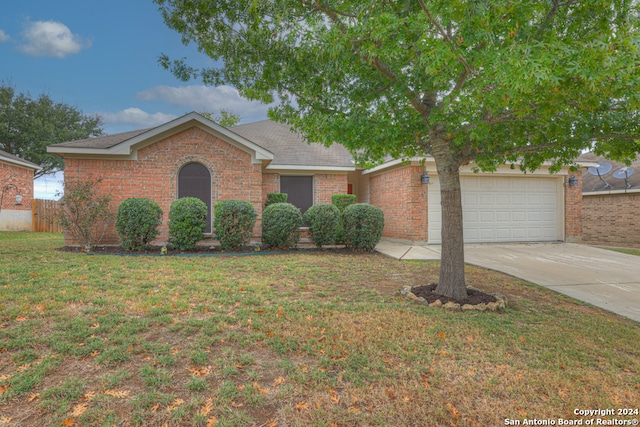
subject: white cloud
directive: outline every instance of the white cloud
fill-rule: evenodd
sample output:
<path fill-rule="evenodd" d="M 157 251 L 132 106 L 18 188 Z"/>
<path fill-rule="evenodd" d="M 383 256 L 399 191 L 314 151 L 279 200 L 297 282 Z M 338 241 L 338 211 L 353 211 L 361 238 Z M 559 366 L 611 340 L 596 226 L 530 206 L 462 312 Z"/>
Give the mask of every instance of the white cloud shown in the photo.
<path fill-rule="evenodd" d="M 241 117 L 243 122 L 266 119 L 269 106 L 256 101 L 251 101 L 241 97 L 237 89 L 229 86 L 212 87 L 199 85 L 194 85 L 183 87 L 157 86 L 135 94 L 138 99 L 148 101 L 162 101 L 176 106 L 187 107 L 192 111 L 217 113 L 221 110 L 228 110 Z"/>
<path fill-rule="evenodd" d="M 118 129 L 126 128 L 133 129 L 140 129 L 153 127 L 161 125 L 178 117 L 177 116 L 158 112 L 153 114 L 148 113 L 138 108 L 128 108 L 118 112 L 108 112 L 98 113 L 107 127 Z"/>
<path fill-rule="evenodd" d="M 25 42 L 19 47 L 22 52 L 32 56 L 44 56 L 62 58 L 72 54 L 76 54 L 84 48 L 90 47 L 91 43 L 82 39 L 79 35 L 73 34 L 67 26 L 59 22 L 53 21 L 35 21 L 27 24 L 22 34 Z"/>
<path fill-rule="evenodd" d="M 0 44 L 1 42 L 5 42 L 9 40 L 10 40 L 10 36 L 4 32 L 4 31 L 0 29 Z"/>

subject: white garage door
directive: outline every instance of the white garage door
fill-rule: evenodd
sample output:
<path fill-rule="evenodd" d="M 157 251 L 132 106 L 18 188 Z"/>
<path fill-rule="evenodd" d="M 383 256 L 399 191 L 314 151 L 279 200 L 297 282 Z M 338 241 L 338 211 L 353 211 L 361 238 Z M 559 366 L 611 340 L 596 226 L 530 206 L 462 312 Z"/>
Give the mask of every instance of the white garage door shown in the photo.
<path fill-rule="evenodd" d="M 461 181 L 464 217 L 464 230 L 465 242 L 525 242 L 562 240 L 562 211 L 561 207 L 562 193 L 561 177 L 516 177 L 494 176 L 462 176 Z M 441 233 L 440 190 L 439 179 L 435 177 L 429 187 L 429 243 L 441 243 Z"/>

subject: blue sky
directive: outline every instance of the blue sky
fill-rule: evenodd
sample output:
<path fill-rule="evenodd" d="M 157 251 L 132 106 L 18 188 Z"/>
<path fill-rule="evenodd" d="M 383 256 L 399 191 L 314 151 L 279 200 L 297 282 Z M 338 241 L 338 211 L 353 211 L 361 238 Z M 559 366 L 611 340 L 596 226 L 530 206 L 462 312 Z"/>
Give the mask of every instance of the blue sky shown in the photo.
<path fill-rule="evenodd" d="M 97 114 L 102 117 L 106 134 L 155 126 L 192 111 L 217 113 L 224 108 L 240 116 L 242 123 L 266 119 L 267 106 L 242 99 L 233 87 L 206 87 L 195 81 L 183 83 L 158 65 L 157 59 L 164 52 L 172 58 L 187 57 L 195 66 L 214 65 L 212 60 L 199 53 L 194 46 L 183 46 L 179 34 L 167 28 L 157 7 L 151 0 L 114 0 L 108 1 L 86 0 L 21 0 L 3 2 L 0 18 L 0 81 L 13 85 L 18 92 L 28 92 L 34 98 L 43 92 L 56 101 L 72 105 L 86 114 Z"/>

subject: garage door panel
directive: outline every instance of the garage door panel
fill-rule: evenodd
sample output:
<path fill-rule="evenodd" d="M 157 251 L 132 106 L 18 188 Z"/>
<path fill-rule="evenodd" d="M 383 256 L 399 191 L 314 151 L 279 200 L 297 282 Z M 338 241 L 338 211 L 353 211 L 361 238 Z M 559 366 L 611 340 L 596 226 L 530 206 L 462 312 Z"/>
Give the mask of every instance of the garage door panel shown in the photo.
<path fill-rule="evenodd" d="M 479 200 L 479 204 L 482 206 L 493 206 L 495 203 L 495 196 L 492 194 L 480 194 Z"/>
<path fill-rule="evenodd" d="M 500 229 L 496 229 L 496 235 L 498 239 L 509 239 L 511 236 L 511 231 L 510 229 L 498 228 Z"/>
<path fill-rule="evenodd" d="M 510 206 L 511 204 L 511 197 L 509 197 L 509 195 L 502 194 L 500 194 L 496 196 L 496 205 L 501 206 Z"/>
<path fill-rule="evenodd" d="M 494 231 L 496 231 L 492 228 L 482 228 L 484 229 L 480 229 L 480 238 L 483 240 L 491 240 L 495 239 L 495 235 Z"/>
<path fill-rule="evenodd" d="M 526 221 L 526 211 L 513 211 L 512 214 L 512 218 L 514 222 L 522 222 Z"/>
<path fill-rule="evenodd" d="M 496 213 L 496 221 L 499 222 L 503 223 L 504 222 L 511 222 L 511 213 L 507 211 L 499 211 L 497 212 Z"/>
<path fill-rule="evenodd" d="M 462 194 L 463 204 L 468 205 L 477 205 L 478 203 L 478 195 L 476 194 Z"/>
<path fill-rule="evenodd" d="M 495 221 L 494 216 L 494 212 L 488 212 L 484 211 L 486 212 L 480 212 L 479 216 L 480 218 L 480 222 L 483 223 L 492 223 Z"/>
<path fill-rule="evenodd" d="M 534 207 L 542 205 L 543 201 L 543 198 L 541 194 L 530 194 L 528 195 L 527 196 L 527 202 L 529 207 Z"/>
<path fill-rule="evenodd" d="M 514 194 L 510 197 L 513 205 L 521 206 L 525 206 L 527 201 L 526 196 L 522 194 Z"/>

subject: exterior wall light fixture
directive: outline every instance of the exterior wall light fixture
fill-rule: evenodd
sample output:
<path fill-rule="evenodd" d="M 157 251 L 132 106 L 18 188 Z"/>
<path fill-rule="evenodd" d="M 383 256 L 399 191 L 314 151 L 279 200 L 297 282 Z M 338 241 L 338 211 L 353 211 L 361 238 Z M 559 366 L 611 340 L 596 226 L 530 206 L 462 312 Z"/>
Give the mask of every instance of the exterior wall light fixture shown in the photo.
<path fill-rule="evenodd" d="M 425 171 L 421 176 L 421 183 L 424 184 L 430 184 L 430 178 L 427 172 Z"/>

